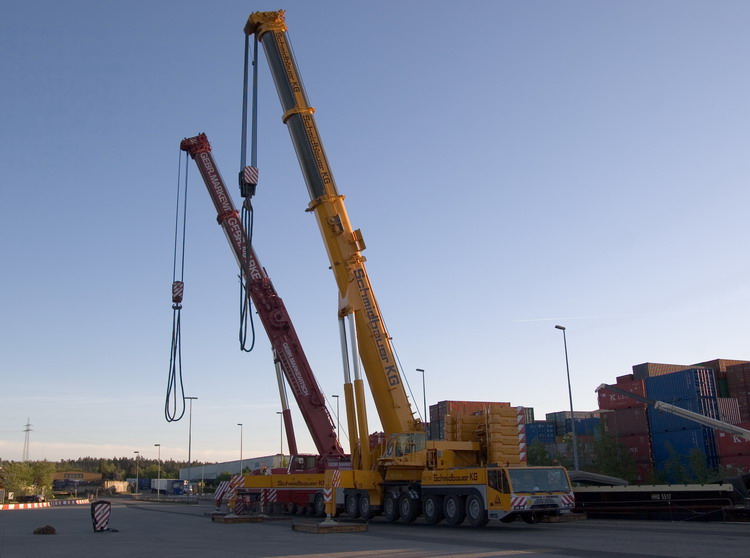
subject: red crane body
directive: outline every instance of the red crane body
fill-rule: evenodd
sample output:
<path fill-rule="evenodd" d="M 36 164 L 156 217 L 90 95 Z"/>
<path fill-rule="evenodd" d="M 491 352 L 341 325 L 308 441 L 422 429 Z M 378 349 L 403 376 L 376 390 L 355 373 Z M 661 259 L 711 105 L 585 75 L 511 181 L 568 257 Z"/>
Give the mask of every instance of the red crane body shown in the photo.
<path fill-rule="evenodd" d="M 334 422 L 325 405 L 325 398 L 316 380 L 285 306 L 249 243 L 247 234 L 213 157 L 210 145 L 204 133 L 181 141 L 180 149 L 187 152 L 196 162 L 217 212 L 217 220 L 224 231 L 246 282 L 247 289 L 270 341 L 275 359 L 279 362 L 319 454 L 318 469 L 337 468 L 349 460 L 338 441 Z M 292 433 L 290 412 L 287 408 L 283 413 L 287 432 Z M 296 442 L 293 435 L 289 437 L 290 453 L 296 455 Z"/>

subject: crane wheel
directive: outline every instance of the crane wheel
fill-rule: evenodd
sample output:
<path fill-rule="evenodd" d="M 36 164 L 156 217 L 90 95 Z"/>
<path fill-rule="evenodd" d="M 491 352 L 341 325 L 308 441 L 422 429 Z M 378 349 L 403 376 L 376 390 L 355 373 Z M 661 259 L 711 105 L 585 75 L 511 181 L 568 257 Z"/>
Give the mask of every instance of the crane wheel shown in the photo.
<path fill-rule="evenodd" d="M 390 522 L 394 522 L 398 521 L 400 515 L 399 510 L 398 500 L 397 496 L 392 494 L 388 494 L 385 498 L 383 505 L 383 509 L 386 519 Z"/>

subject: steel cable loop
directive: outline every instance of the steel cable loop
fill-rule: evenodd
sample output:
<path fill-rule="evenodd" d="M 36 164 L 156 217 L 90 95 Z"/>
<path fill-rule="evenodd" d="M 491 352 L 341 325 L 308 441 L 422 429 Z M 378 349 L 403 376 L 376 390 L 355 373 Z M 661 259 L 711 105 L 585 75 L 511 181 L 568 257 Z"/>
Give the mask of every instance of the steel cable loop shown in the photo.
<path fill-rule="evenodd" d="M 181 349 L 181 305 L 173 304 L 173 313 L 172 342 L 170 356 L 170 362 L 167 386 L 167 395 L 165 401 L 165 417 L 168 422 L 178 421 L 184 416 L 185 410 L 184 388 L 182 374 Z M 182 407 L 178 407 L 177 393 L 179 388 L 181 396 L 179 399 Z"/>
<path fill-rule="evenodd" d="M 255 332 L 254 321 L 252 315 L 252 304 L 248 287 L 248 283 L 249 273 L 240 274 L 240 321 L 239 338 L 241 350 L 245 352 L 251 352 L 255 345 L 256 336 Z M 247 235 L 245 262 L 249 262 L 252 239 L 253 215 L 252 205 L 249 199 L 246 199 L 242 207 L 241 217 L 243 225 Z M 249 346 L 247 345 L 248 327 L 251 334 L 251 341 Z"/>
<path fill-rule="evenodd" d="M 181 353 L 181 314 L 184 283 L 186 232 L 188 169 L 189 158 L 185 155 L 184 193 L 181 198 L 180 192 L 182 184 L 181 166 L 182 162 L 182 152 L 180 149 L 178 168 L 177 195 L 175 219 L 175 238 L 174 243 L 172 296 L 173 320 L 168 377 L 165 401 L 165 419 L 169 422 L 178 421 L 184 416 L 186 408 L 184 396 L 184 390 Z M 182 221 L 181 244 L 180 240 L 180 216 Z M 178 402 L 177 395 L 179 390 L 181 396 Z M 180 261 L 178 276 L 178 257 Z"/>

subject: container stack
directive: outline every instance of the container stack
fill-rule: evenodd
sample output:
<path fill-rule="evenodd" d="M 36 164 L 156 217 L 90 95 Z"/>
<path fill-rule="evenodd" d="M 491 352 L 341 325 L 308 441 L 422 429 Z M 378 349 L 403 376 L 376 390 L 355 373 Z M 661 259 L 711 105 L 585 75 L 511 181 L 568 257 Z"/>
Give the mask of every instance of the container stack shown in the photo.
<path fill-rule="evenodd" d="M 726 377 L 727 381 L 728 393 L 730 397 L 737 399 L 740 415 L 742 422 L 750 422 L 750 363 L 745 362 L 727 367 Z"/>
<path fill-rule="evenodd" d="M 695 448 L 705 455 L 707 468 L 716 468 L 719 463 L 714 430 L 687 419 L 649 407 L 647 412 L 651 433 L 654 462 L 657 470 L 666 471 L 668 463 L 676 456 L 686 468 L 690 468 L 690 456 Z M 716 385 L 713 370 L 697 367 L 660 376 L 649 377 L 644 381 L 647 397 L 653 400 L 665 402 L 715 419 L 719 419 Z"/>
<path fill-rule="evenodd" d="M 599 407 L 601 411 L 602 429 L 604 434 L 613 438 L 629 450 L 635 461 L 637 468 L 637 481 L 642 483 L 647 481 L 653 474 L 653 457 L 652 453 L 648 419 L 647 405 L 634 399 L 610 390 L 602 389 L 598 391 Z M 642 397 L 646 396 L 644 380 L 635 378 L 633 374 L 617 377 L 615 386 L 619 389 Z"/>
<path fill-rule="evenodd" d="M 727 432 L 716 430 L 716 439 L 720 465 L 730 474 L 738 474 L 746 472 L 750 469 L 750 441 L 743 438 Z M 750 422 L 737 424 L 742 428 L 750 431 Z"/>

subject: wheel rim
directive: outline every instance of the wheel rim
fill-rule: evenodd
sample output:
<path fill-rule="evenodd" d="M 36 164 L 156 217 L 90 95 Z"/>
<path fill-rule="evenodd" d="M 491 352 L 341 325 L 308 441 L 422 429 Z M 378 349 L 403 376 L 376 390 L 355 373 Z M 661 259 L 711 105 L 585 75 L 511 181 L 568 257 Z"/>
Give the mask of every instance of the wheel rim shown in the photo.
<path fill-rule="evenodd" d="M 456 504 L 455 499 L 451 497 L 446 501 L 445 510 L 446 515 L 450 518 L 455 517 L 456 513 L 456 508 L 457 508 Z"/>

